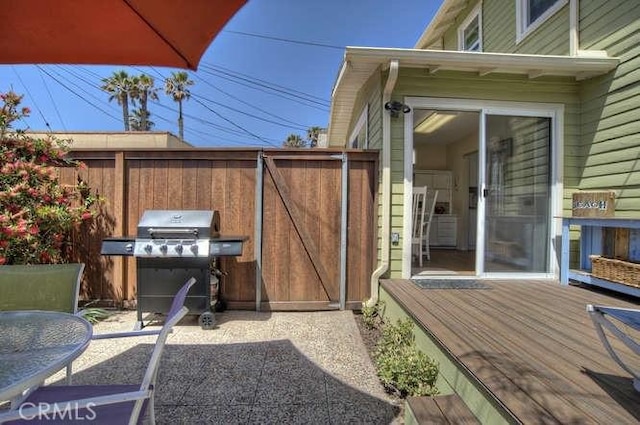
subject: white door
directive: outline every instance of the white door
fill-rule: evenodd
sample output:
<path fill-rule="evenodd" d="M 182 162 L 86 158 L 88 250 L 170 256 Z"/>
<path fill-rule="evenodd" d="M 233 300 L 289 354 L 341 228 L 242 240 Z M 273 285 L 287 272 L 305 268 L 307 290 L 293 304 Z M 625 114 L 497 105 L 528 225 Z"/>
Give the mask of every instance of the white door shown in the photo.
<path fill-rule="evenodd" d="M 552 240 L 560 235 L 553 217 L 562 213 L 562 135 L 564 107 L 558 104 L 550 104 L 438 98 L 406 97 L 404 103 L 412 108 L 405 116 L 405 150 L 404 159 L 405 193 L 410 195 L 413 182 L 414 140 L 414 110 L 477 112 L 478 118 L 474 125 L 479 129 L 477 159 L 471 154 L 468 158 L 469 173 L 478 176 L 477 189 L 473 190 L 473 178 L 469 179 L 468 192 L 462 187 L 461 196 L 469 196 L 469 201 L 457 203 L 467 206 L 469 247 L 473 248 L 474 228 L 475 223 L 476 275 L 490 277 L 496 274 L 517 278 L 553 277 L 557 272 L 557 261 Z M 410 246 L 405 229 L 405 245 L 403 249 L 403 276 L 409 277 L 411 273 Z M 405 217 L 410 217 L 410 199 L 405 204 Z"/>
<path fill-rule="evenodd" d="M 482 273 L 549 273 L 551 210 L 551 162 L 552 119 L 548 117 L 485 114 L 484 144 L 484 171 L 481 176 L 484 218 L 479 224 L 483 227 L 484 239 L 477 242 L 482 248 L 483 256 Z"/>

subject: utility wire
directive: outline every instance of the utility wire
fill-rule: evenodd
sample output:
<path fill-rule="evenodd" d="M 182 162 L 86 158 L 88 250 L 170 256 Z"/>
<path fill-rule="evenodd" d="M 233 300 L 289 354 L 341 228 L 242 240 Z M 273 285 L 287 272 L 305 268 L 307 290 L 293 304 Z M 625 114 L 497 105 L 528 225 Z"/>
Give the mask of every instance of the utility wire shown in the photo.
<path fill-rule="evenodd" d="M 265 39 L 282 42 L 294 44 L 326 48 L 335 49 L 343 51 L 345 48 L 345 46 L 340 46 L 321 43 L 305 41 L 301 41 L 284 38 L 277 37 L 258 34 L 239 31 L 227 30 L 223 32 L 241 35 L 251 37 Z"/>
<path fill-rule="evenodd" d="M 204 65 L 201 69 L 203 73 L 208 73 L 213 76 L 226 80 L 230 82 L 256 90 L 272 95 L 274 95 L 287 100 L 295 102 L 304 106 L 319 110 L 323 112 L 328 112 L 329 108 L 321 106 L 315 105 L 311 105 L 304 102 L 315 102 L 310 100 L 293 95 L 274 88 L 268 87 L 264 89 L 260 87 L 254 87 L 235 80 L 232 78 L 241 78 L 232 76 L 230 77 L 223 75 L 217 75 L 216 72 L 222 72 L 220 71 L 207 71 Z M 294 96 L 302 99 L 303 100 L 295 99 L 288 96 Z M 259 85 L 258 83 L 253 83 L 249 81 L 250 84 Z"/>
<path fill-rule="evenodd" d="M 259 81 L 272 86 L 280 88 L 286 91 L 293 92 L 303 95 L 310 98 L 314 98 L 322 102 L 327 103 L 327 107 L 330 105 L 330 101 L 322 97 L 317 96 L 298 90 L 284 86 L 262 79 L 246 74 L 240 72 L 217 64 L 208 64 L 209 67 L 213 69 L 218 69 L 226 71 L 235 75 L 240 75 L 253 80 Z"/>
<path fill-rule="evenodd" d="M 54 108 L 55 112 L 64 131 L 66 131 L 67 130 L 59 110 L 57 106 L 57 104 L 50 91 L 47 83 L 40 69 L 38 69 L 38 74 L 40 77 L 51 102 Z M 46 125 L 49 129 L 51 132 L 51 129 L 48 123 L 45 123 Z"/>
<path fill-rule="evenodd" d="M 21 77 L 17 71 L 16 72 L 15 66 L 12 65 L 11 68 L 14 73 L 29 96 L 29 97 L 33 103 L 35 108 L 38 112 L 42 119 L 46 127 L 51 131 L 51 128 L 48 122 L 38 105 L 35 99 L 31 93 L 28 87 L 23 81 Z"/>
<path fill-rule="evenodd" d="M 70 67 L 59 67 L 60 71 L 67 73 L 76 80 L 83 82 L 88 86 L 95 91 L 97 89 L 102 95 L 106 95 L 106 92 L 99 88 L 100 86 L 95 84 L 92 80 L 88 80 L 83 76 L 71 70 Z M 75 86 L 79 90 L 92 98 L 98 102 L 103 102 L 105 98 L 100 98 L 94 94 L 74 83 L 70 79 L 66 78 L 60 74 L 58 74 L 59 76 Z M 115 106 L 111 107 L 112 111 L 118 110 Z M 108 105 L 113 105 L 110 101 Z"/>
<path fill-rule="evenodd" d="M 196 98 L 194 101 L 198 103 L 205 108 L 220 118 L 224 120 L 248 134 L 255 138 L 264 142 L 272 146 L 277 147 L 276 145 L 270 142 L 262 137 L 255 134 L 246 129 L 227 118 L 221 115 L 221 114 L 210 108 Z"/>
<path fill-rule="evenodd" d="M 198 77 L 201 82 L 219 92 L 236 101 L 252 108 L 264 114 L 278 119 L 282 121 L 295 125 L 305 127 L 301 124 L 276 115 L 269 112 L 252 104 L 241 99 L 224 90 L 204 79 Z"/>
<path fill-rule="evenodd" d="M 41 70 L 41 71 L 52 79 L 64 88 L 76 96 L 88 103 L 92 106 L 106 115 L 116 120 L 120 121 L 120 119 L 112 115 L 108 112 L 84 98 L 51 74 L 46 70 L 38 65 L 37 65 Z"/>
<path fill-rule="evenodd" d="M 307 94 L 300 95 L 292 91 L 281 86 L 274 86 L 273 84 L 262 82 L 263 80 L 252 78 L 248 78 L 240 76 L 236 73 L 219 69 L 215 67 L 204 65 L 204 68 L 214 73 L 219 73 L 235 79 L 243 81 L 253 85 L 261 87 L 280 93 L 284 93 L 290 96 L 298 98 L 319 105 L 329 107 L 330 102 L 323 100 L 317 100 L 309 98 L 310 96 Z"/>
<path fill-rule="evenodd" d="M 242 135 L 246 134 L 246 132 L 233 129 L 226 127 L 220 125 L 204 119 L 200 117 L 184 113 L 183 116 L 205 125 L 213 128 L 222 132 L 234 135 Z M 158 102 L 154 102 L 153 104 L 159 107 L 171 110 L 172 112 L 176 112 L 175 110 L 169 107 Z M 172 123 L 175 122 L 172 120 L 168 120 Z"/>
<path fill-rule="evenodd" d="M 223 107 L 228 110 L 233 111 L 246 116 L 265 122 L 279 126 L 287 128 L 300 130 L 305 131 L 308 127 L 298 126 L 294 126 L 278 122 L 247 113 L 237 109 L 231 107 L 222 103 L 210 100 L 196 94 L 191 93 L 191 97 L 198 98 L 204 101 Z"/>

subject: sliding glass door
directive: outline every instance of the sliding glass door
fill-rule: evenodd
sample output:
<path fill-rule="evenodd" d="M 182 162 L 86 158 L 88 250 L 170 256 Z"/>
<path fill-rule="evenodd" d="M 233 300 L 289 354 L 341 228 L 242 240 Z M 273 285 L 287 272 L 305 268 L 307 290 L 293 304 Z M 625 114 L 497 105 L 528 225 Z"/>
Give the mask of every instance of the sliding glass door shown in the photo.
<path fill-rule="evenodd" d="M 484 273 L 547 273 L 549 269 L 551 206 L 551 158 L 552 120 L 547 117 L 498 115 L 484 114 L 484 174 L 483 197 L 484 203 L 483 238 L 484 253 L 482 267 Z"/>

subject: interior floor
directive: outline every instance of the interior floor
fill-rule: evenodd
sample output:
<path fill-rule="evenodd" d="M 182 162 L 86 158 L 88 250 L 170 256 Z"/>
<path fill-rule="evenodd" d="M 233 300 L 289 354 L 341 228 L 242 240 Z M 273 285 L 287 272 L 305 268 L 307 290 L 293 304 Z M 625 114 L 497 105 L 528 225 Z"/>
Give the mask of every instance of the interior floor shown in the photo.
<path fill-rule="evenodd" d="M 430 253 L 430 260 L 424 258 L 422 268 L 419 267 L 417 259 L 413 257 L 412 266 L 412 276 L 476 276 L 475 270 L 476 250 L 463 251 L 452 249 L 437 249 L 431 248 Z M 522 265 L 512 263 L 499 258 L 493 260 L 489 260 L 485 263 L 485 267 L 492 272 L 497 272 L 514 273 L 526 271 Z"/>
<path fill-rule="evenodd" d="M 430 248 L 430 260 L 423 258 L 423 268 L 419 267 L 417 259 L 414 258 L 412 264 L 412 275 L 425 276 L 436 275 L 456 275 L 475 276 L 475 250 L 469 251 L 463 251 L 451 249 L 438 249 Z"/>

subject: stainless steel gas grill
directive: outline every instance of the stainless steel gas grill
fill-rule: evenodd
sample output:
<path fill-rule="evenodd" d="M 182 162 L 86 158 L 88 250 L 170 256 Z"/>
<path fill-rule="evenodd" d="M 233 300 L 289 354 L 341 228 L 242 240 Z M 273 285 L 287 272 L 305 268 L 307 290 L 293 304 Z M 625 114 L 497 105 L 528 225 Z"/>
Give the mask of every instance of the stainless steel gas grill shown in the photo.
<path fill-rule="evenodd" d="M 103 240 L 101 254 L 106 255 L 123 255 L 136 257 L 137 273 L 137 328 L 143 328 L 142 312 L 166 314 L 177 291 L 190 277 L 195 277 L 197 282 L 190 291 L 185 304 L 189 309 L 191 314 L 199 314 L 199 324 L 204 329 L 212 329 L 216 323 L 212 307 L 212 282 L 216 282 L 219 272 L 215 266 L 217 257 L 242 255 L 243 242 L 248 238 L 241 236 L 220 236 L 218 211 L 200 210 L 148 210 L 143 213 L 137 227 L 137 237 L 109 238 Z M 220 293 L 216 290 L 215 299 L 220 301 Z"/>

